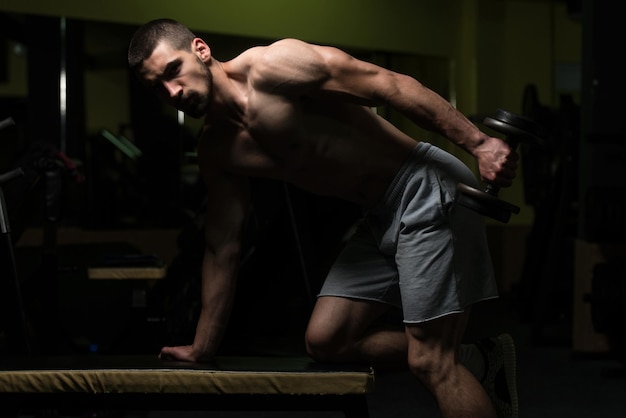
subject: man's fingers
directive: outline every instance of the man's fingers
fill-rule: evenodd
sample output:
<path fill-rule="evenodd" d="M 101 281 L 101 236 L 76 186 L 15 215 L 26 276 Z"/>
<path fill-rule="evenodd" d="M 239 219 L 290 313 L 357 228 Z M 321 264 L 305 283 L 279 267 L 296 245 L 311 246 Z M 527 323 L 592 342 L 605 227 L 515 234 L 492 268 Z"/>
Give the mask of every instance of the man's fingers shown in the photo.
<path fill-rule="evenodd" d="M 164 360 L 184 360 L 182 353 L 178 350 L 177 351 L 177 347 L 163 347 L 159 355 L 159 359 Z"/>
<path fill-rule="evenodd" d="M 169 348 L 167 347 L 163 347 L 165 348 L 162 348 L 159 354 L 158 358 L 162 360 L 171 360 L 172 358 L 171 354 L 169 352 Z"/>

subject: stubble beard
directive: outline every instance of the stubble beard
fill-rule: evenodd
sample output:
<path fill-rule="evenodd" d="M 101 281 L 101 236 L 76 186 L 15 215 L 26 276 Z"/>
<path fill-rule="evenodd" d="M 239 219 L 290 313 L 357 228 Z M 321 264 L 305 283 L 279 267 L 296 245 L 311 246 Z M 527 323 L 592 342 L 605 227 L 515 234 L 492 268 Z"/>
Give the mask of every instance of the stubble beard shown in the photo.
<path fill-rule="evenodd" d="M 200 118 L 205 117 L 212 101 L 213 91 L 213 80 L 212 75 L 205 63 L 198 58 L 199 62 L 202 66 L 205 78 L 205 85 L 206 95 L 194 90 L 189 91 L 183 100 L 183 104 L 179 110 L 183 111 L 184 113 L 193 118 Z"/>

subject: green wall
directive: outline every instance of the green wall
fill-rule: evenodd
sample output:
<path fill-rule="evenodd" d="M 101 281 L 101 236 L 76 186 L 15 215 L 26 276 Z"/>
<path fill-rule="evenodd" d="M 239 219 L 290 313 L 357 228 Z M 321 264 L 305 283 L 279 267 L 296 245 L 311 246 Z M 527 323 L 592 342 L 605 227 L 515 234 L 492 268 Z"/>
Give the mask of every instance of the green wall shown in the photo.
<path fill-rule="evenodd" d="M 283 0 L 238 0 L 222 1 L 193 0 L 170 2 L 159 2 L 152 0 L 109 0 L 105 2 L 91 2 L 83 0 L 49 1 L 43 0 L 2 0 L 0 10 L 23 12 L 134 24 L 139 24 L 154 18 L 167 17 L 178 19 L 193 29 L 200 31 L 268 38 L 297 37 L 311 41 L 367 48 L 411 52 L 434 53 L 443 49 L 448 51 L 454 43 L 456 22 L 459 18 L 458 1 L 454 0 L 394 0 L 387 2 L 368 0 L 309 0 L 305 1 Z"/>

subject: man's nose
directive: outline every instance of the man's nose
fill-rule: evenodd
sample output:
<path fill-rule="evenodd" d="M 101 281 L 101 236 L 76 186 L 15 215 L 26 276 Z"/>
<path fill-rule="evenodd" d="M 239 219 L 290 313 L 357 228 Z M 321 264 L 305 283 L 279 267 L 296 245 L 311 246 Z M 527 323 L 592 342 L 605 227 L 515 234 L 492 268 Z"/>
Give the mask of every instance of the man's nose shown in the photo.
<path fill-rule="evenodd" d="M 170 98 L 175 98 L 179 95 L 182 88 L 179 84 L 172 81 L 164 81 L 163 84 Z"/>

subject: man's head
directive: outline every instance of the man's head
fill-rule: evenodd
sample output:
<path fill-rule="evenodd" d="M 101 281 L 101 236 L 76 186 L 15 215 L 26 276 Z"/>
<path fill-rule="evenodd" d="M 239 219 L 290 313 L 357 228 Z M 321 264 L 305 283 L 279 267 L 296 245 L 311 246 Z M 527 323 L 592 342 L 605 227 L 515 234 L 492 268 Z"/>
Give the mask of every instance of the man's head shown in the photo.
<path fill-rule="evenodd" d="M 158 19 L 149 22 L 140 27 L 134 34 L 131 40 L 128 51 L 128 63 L 132 70 L 137 71 L 142 65 L 144 60 L 150 56 L 161 41 L 167 42 L 173 49 L 178 50 L 190 51 L 192 42 L 196 36 L 187 27 L 172 19 Z"/>
<path fill-rule="evenodd" d="M 193 117 L 202 117 L 206 112 L 211 101 L 212 85 L 212 76 L 210 71 L 207 67 L 211 60 L 210 48 L 202 39 L 198 38 L 185 26 L 171 19 L 157 19 L 149 22 L 139 28 L 134 34 L 129 46 L 128 55 L 128 62 L 130 67 L 143 83 L 153 90 L 169 104 Z"/>

